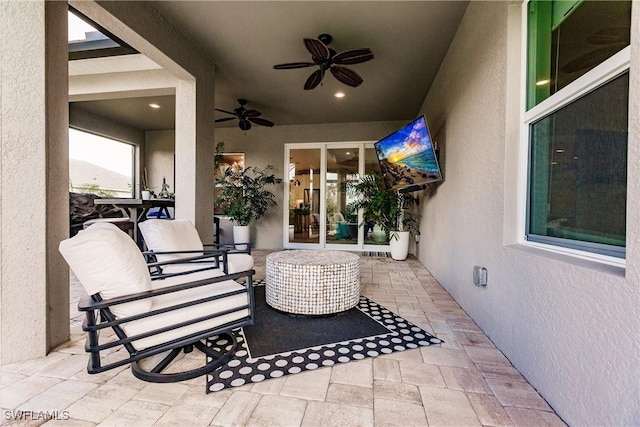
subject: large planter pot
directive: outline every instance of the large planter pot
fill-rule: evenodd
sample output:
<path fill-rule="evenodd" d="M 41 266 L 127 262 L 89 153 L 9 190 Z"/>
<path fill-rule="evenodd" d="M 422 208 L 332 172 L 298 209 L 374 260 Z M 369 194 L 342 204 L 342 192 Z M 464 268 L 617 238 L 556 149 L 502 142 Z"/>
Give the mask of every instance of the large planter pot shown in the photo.
<path fill-rule="evenodd" d="M 408 257 L 409 246 L 410 232 L 406 231 L 392 231 L 390 234 L 390 245 L 391 255 L 392 259 L 397 260 L 404 260 Z"/>
<path fill-rule="evenodd" d="M 247 245 L 242 243 L 250 243 L 250 228 L 251 227 L 247 226 L 233 225 L 233 237 L 235 248 L 239 250 L 243 250 L 247 248 Z"/>

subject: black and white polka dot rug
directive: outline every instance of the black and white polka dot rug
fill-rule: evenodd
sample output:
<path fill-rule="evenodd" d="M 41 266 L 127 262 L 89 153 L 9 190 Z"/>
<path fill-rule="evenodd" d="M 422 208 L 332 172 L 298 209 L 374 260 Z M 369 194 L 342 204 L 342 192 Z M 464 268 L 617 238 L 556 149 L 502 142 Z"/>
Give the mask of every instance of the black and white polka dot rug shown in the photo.
<path fill-rule="evenodd" d="M 207 376 L 207 392 L 213 392 L 232 387 L 236 387 L 251 383 L 261 382 L 270 379 L 349 362 L 419 347 L 442 343 L 443 341 L 430 335 L 422 329 L 382 306 L 361 295 L 357 309 L 382 326 L 387 332 L 380 334 L 336 342 L 256 357 L 251 356 L 251 343 L 247 341 L 244 331 L 240 328 L 234 331 L 238 344 L 238 349 L 230 362 Z M 221 352 L 231 344 L 228 340 L 214 337 L 208 340 L 208 345 Z M 260 286 L 263 282 L 254 280 L 255 286 Z"/>

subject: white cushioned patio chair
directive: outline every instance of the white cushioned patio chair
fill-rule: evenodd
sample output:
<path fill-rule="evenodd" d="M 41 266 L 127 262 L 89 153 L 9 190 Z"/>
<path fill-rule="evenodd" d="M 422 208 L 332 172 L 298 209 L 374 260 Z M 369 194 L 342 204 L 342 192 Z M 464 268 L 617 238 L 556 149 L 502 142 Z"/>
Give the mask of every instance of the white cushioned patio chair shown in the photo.
<path fill-rule="evenodd" d="M 210 244 L 205 245 L 200 238 L 198 232 L 189 219 L 164 220 L 156 219 L 149 219 L 138 225 L 150 255 L 154 256 L 159 261 L 170 261 L 197 255 L 207 255 L 214 258 L 220 249 L 224 249 L 227 259 L 228 274 L 252 269 L 255 261 L 251 255 L 251 247 L 248 243 L 244 249 L 237 249 L 232 245 Z M 184 269 L 186 264 L 180 265 L 167 265 L 162 269 L 165 274 L 172 273 Z M 207 260 L 199 259 L 195 262 L 206 265 Z"/>
<path fill-rule="evenodd" d="M 87 371 L 94 374 L 130 363 L 134 375 L 143 380 L 153 382 L 170 382 L 186 380 L 208 373 L 227 363 L 238 346 L 231 329 L 254 324 L 253 269 L 228 274 L 227 255 L 224 249 L 208 253 L 206 266 L 198 264 L 194 270 L 194 264 L 205 257 L 189 253 L 181 258 L 147 264 L 143 255 L 130 237 L 113 224 L 97 223 L 81 231 L 74 237 L 61 242 L 59 250 L 87 292 L 77 307 L 87 315 L 82 328 L 88 333 L 85 349 L 90 355 Z M 188 371 L 167 373 L 169 364 L 183 351 L 187 353 L 197 348 L 209 357 L 204 365 Z M 229 341 L 224 353 L 213 351 L 205 341 L 213 337 Z M 142 361 L 152 356 L 163 359 L 151 369 L 142 368 Z M 100 340 L 100 331 L 113 328 L 116 340 Z M 115 347 L 125 347 L 125 356 L 112 360 Z M 167 275 L 162 272 L 164 266 L 175 266 L 175 270 Z"/>

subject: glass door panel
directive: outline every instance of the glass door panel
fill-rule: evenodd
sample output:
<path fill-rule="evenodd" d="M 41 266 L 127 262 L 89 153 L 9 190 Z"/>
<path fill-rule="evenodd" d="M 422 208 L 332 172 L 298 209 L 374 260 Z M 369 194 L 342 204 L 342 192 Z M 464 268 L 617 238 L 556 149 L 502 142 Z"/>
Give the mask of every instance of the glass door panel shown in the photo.
<path fill-rule="evenodd" d="M 377 225 L 376 226 L 375 218 L 365 218 L 363 220 L 364 238 L 364 245 L 388 245 L 388 240 L 384 231 Z M 374 147 L 372 146 L 365 146 L 364 152 L 365 160 L 364 162 L 365 174 L 372 172 L 374 172 L 381 176 L 381 170 Z"/>
<path fill-rule="evenodd" d="M 326 215 L 326 244 L 358 245 L 359 228 L 358 213 L 348 209 L 349 204 L 355 196 L 346 191 L 346 182 L 358 180 L 359 164 L 359 148 L 327 148 L 327 155 L 325 203 Z"/>
<path fill-rule="evenodd" d="M 321 148 L 311 148 L 309 149 L 290 149 L 289 154 L 289 199 L 288 232 L 288 242 L 299 244 L 320 244 L 320 193 L 321 183 L 320 179 L 321 159 Z"/>

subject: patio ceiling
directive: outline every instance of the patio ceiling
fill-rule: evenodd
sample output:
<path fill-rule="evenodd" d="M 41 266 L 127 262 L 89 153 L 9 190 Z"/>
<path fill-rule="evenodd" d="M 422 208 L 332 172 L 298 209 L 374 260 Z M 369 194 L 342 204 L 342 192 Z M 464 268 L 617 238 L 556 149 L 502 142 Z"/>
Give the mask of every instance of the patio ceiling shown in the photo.
<path fill-rule="evenodd" d="M 280 125 L 312 124 L 404 120 L 415 118 L 455 33 L 468 3 L 464 1 L 377 2 L 359 1 L 337 2 L 287 2 L 149 1 L 150 5 L 211 58 L 216 65 L 216 95 L 214 108 L 232 110 L 237 107 L 237 98 L 249 99 L 247 107 L 261 111 L 263 117 Z M 317 67 L 289 70 L 274 70 L 273 66 L 280 63 L 309 61 L 311 56 L 304 46 L 302 38 L 316 38 L 321 32 L 333 35 L 331 47 L 337 51 L 366 47 L 372 49 L 376 58 L 368 62 L 349 66 L 363 77 L 364 82 L 358 87 L 353 88 L 340 83 L 328 72 L 322 85 L 310 91 L 303 90 L 304 81 Z M 173 96 L 167 96 L 161 115 L 147 107 L 151 100 L 132 98 L 75 102 L 76 106 L 143 130 L 168 129 L 174 127 L 170 119 L 174 113 Z M 237 120 L 217 124 L 221 127 L 237 126 Z M 338 90 L 347 95 L 340 99 L 333 97 Z M 216 111 L 216 119 L 229 116 Z"/>

